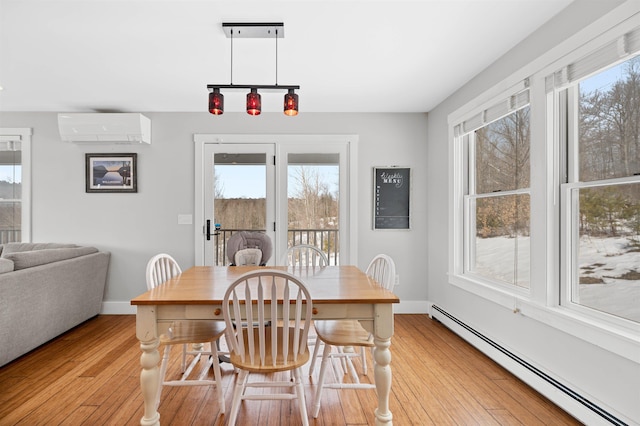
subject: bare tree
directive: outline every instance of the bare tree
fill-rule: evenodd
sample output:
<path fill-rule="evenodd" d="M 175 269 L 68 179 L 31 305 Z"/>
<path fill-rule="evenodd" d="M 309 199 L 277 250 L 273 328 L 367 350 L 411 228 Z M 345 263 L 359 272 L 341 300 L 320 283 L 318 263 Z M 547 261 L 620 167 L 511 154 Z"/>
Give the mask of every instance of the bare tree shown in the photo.
<path fill-rule="evenodd" d="M 631 176 L 640 173 L 640 56 L 625 62 L 623 77 L 613 82 L 609 88 L 602 90 L 598 89 L 589 92 L 581 91 L 579 107 L 579 129 L 580 181 L 589 181 Z M 617 235 L 624 232 L 633 232 L 638 233 L 640 220 L 640 189 L 638 184 L 580 190 L 581 233 Z"/>
<path fill-rule="evenodd" d="M 329 228 L 337 228 L 337 223 L 334 223 L 337 216 L 337 199 L 336 195 L 330 193 L 329 184 L 322 179 L 317 169 L 312 167 L 299 166 L 294 169 L 293 178 L 296 191 L 290 195 L 289 204 L 289 222 L 299 228 L 312 228 L 316 229 Z"/>

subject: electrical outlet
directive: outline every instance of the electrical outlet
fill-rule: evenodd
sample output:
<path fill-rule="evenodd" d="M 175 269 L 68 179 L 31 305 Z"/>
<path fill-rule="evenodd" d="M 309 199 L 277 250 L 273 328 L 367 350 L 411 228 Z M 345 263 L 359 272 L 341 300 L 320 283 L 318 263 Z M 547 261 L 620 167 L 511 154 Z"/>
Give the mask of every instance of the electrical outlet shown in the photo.
<path fill-rule="evenodd" d="M 395 286 L 401 285 L 400 284 L 399 274 L 396 274 L 395 279 Z"/>

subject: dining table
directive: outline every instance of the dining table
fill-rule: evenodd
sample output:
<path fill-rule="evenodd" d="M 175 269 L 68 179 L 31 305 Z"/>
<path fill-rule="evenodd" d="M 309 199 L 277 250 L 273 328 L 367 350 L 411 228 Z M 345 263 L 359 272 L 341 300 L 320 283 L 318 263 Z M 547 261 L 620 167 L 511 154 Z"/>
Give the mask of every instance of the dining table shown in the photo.
<path fill-rule="evenodd" d="M 375 280 L 354 265 L 319 266 L 194 266 L 154 288 L 132 299 L 130 303 L 136 307 L 136 333 L 142 353 L 140 360 L 141 368 L 140 382 L 144 405 L 144 413 L 140 425 L 160 425 L 160 416 L 154 401 L 159 383 L 159 336 L 166 333 L 173 321 L 196 320 L 224 320 L 222 313 L 222 303 L 227 288 L 243 274 L 260 268 L 286 271 L 301 279 L 311 294 L 314 320 L 328 319 L 332 320 L 343 319 L 358 320 L 366 330 L 372 334 L 375 346 L 373 350 L 374 370 L 374 379 L 377 393 L 378 405 L 373 414 L 376 425 L 392 425 L 392 414 L 388 407 L 392 380 L 390 347 L 394 329 L 393 305 L 400 301 L 394 293 L 379 286 Z"/>

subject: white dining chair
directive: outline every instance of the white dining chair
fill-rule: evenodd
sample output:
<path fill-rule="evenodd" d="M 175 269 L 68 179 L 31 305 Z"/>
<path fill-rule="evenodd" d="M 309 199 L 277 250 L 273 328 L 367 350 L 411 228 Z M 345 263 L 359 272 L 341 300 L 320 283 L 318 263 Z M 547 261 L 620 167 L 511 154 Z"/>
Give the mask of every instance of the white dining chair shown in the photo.
<path fill-rule="evenodd" d="M 300 244 L 289 247 L 282 260 L 282 264 L 286 266 L 301 267 L 323 267 L 329 264 L 328 258 L 324 252 L 315 246 L 307 244 Z M 318 339 L 311 336 L 308 343 L 309 346 L 317 345 L 320 343 Z M 317 357 L 318 350 L 318 346 L 315 346 L 314 357 Z"/>
<path fill-rule="evenodd" d="M 281 264 L 288 266 L 314 266 L 323 267 L 328 265 L 329 263 L 328 259 L 325 253 L 317 247 L 309 244 L 300 244 L 289 247 Z"/>
<path fill-rule="evenodd" d="M 307 288 L 298 278 L 286 272 L 268 269 L 245 273 L 235 280 L 227 290 L 223 300 L 222 309 L 227 329 L 226 339 L 230 347 L 230 361 L 239 372 L 234 389 L 230 416 L 228 424 L 235 425 L 242 400 L 288 400 L 297 399 L 303 426 L 307 426 L 308 422 L 303 385 L 301 379 L 301 368 L 309 359 L 307 340 L 312 312 L 312 300 Z M 290 371 L 290 381 L 249 381 L 250 373 L 273 373 Z M 292 388 L 296 393 L 259 393 L 247 392 L 252 387 L 267 388 L 281 387 Z"/>
<path fill-rule="evenodd" d="M 313 408 L 313 417 L 318 418 L 323 388 L 352 389 L 368 389 L 375 388 L 375 384 L 369 383 L 361 383 L 351 358 L 360 356 L 363 366 L 364 374 L 367 374 L 366 359 L 366 348 L 374 349 L 373 336 L 356 320 L 315 320 L 314 324 L 317 336 L 316 344 L 309 371 L 312 376 L 321 341 L 324 346 L 316 393 Z M 383 254 L 379 254 L 374 257 L 367 268 L 366 272 L 379 286 L 391 291 L 395 284 L 395 264 L 390 256 Z M 337 383 L 325 384 L 325 378 L 327 366 L 336 357 L 343 361 L 344 374 L 351 373 L 352 383 L 345 383 L 341 381 Z M 344 347 L 353 348 L 359 348 L 359 353 L 352 351 L 346 351 Z M 335 353 L 332 348 L 336 348 Z"/>
<path fill-rule="evenodd" d="M 204 386 L 215 385 L 221 412 L 224 413 L 225 406 L 219 362 L 219 354 L 215 342 L 224 335 L 225 327 L 224 323 L 220 321 L 173 321 L 166 332 L 160 336 L 160 346 L 165 346 L 160 368 L 160 378 L 155 401 L 156 410 L 159 404 L 163 386 Z M 147 288 L 150 290 L 181 273 L 181 268 L 172 256 L 162 253 L 152 257 L 147 264 L 146 273 Z M 178 380 L 165 380 L 169 361 L 171 348 L 176 345 L 182 345 L 182 362 L 181 366 L 182 374 Z M 203 356 L 207 357 L 206 366 L 196 379 L 190 378 L 192 372 L 201 360 Z M 188 350 L 188 345 L 192 344 L 201 346 L 206 343 L 210 343 L 211 351 L 199 350 Z M 213 368 L 214 380 L 205 379 L 211 366 Z M 186 361 L 188 355 L 194 356 L 187 368 Z"/>

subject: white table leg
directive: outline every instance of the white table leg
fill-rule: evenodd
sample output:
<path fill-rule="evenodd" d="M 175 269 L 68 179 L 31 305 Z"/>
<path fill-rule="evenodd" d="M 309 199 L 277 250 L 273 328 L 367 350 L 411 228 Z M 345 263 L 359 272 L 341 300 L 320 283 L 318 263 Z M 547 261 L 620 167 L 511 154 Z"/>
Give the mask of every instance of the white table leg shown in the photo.
<path fill-rule="evenodd" d="M 137 336 L 140 341 L 140 347 L 142 351 L 140 362 L 142 369 L 140 377 L 141 392 L 144 400 L 144 415 L 139 424 L 145 426 L 154 426 L 160 424 L 159 420 L 160 416 L 157 411 L 156 402 L 156 398 L 159 381 L 159 371 L 158 364 L 160 359 L 160 355 L 158 351 L 159 339 L 157 334 L 156 315 L 156 311 L 154 306 L 138 306 L 136 317 L 136 332 Z"/>
<path fill-rule="evenodd" d="M 141 389 L 144 401 L 144 416 L 139 423 L 144 426 L 149 426 L 160 425 L 159 420 L 160 416 L 156 408 L 156 399 L 159 377 L 159 373 L 158 364 L 160 357 L 158 350 L 159 338 L 149 342 L 140 342 L 142 353 L 140 360 L 142 368 L 140 379 Z"/>
<path fill-rule="evenodd" d="M 376 314 L 374 324 L 374 339 L 375 347 L 373 351 L 374 367 L 374 376 L 378 399 L 378 407 L 375 411 L 376 425 L 392 426 L 392 414 L 389 408 L 389 398 L 392 380 L 392 374 L 390 365 L 391 359 L 391 353 L 389 349 L 393 332 L 393 313 L 391 304 L 382 304 L 375 307 Z"/>

